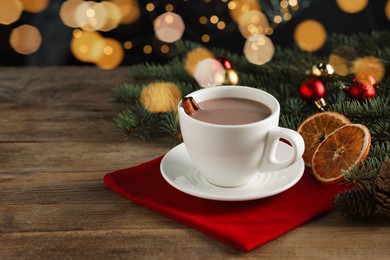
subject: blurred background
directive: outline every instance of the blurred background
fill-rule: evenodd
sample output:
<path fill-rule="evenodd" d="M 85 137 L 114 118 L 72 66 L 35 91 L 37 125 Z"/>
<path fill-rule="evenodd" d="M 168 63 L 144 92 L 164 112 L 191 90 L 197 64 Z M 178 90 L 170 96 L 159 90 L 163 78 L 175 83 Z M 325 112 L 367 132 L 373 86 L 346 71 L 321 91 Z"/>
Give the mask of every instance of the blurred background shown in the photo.
<path fill-rule="evenodd" d="M 239 54 L 243 54 L 245 43 L 257 35 L 265 36 L 274 46 L 296 47 L 309 52 L 319 52 L 328 35 L 336 33 L 344 35 L 390 29 L 390 0 L 176 0 L 108 0 L 104 1 L 62 0 L 0 0 L 0 66 L 33 66 L 90 65 L 108 69 L 146 61 L 165 62 L 176 55 L 177 46 L 184 40 L 202 43 L 207 47 L 221 47 Z"/>

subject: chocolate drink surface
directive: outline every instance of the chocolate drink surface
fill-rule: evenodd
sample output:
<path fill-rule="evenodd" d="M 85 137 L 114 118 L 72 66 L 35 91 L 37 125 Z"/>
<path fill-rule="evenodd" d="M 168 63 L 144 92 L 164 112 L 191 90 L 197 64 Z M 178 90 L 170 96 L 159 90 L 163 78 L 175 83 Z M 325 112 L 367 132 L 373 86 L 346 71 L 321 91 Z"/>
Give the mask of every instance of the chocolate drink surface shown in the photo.
<path fill-rule="evenodd" d="M 236 98 L 221 98 L 211 99 L 199 102 L 199 106 L 202 110 L 195 111 L 197 112 L 190 116 L 201 121 L 214 124 L 225 125 L 237 125 L 253 123 L 264 119 L 271 115 L 271 109 L 262 103 L 260 102 L 242 98 Z"/>

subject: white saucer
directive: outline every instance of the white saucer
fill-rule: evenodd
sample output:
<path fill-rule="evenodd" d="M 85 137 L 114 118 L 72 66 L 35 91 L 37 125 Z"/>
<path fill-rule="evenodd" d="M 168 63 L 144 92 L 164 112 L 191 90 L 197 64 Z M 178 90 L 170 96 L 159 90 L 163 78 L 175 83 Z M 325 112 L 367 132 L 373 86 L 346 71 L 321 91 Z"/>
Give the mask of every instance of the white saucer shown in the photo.
<path fill-rule="evenodd" d="M 284 170 L 272 172 L 259 173 L 252 182 L 238 187 L 224 187 L 216 186 L 208 182 L 196 169 L 191 160 L 183 143 L 170 150 L 164 157 L 160 165 L 160 169 L 163 177 L 170 185 L 183 192 L 197 197 L 214 200 L 229 201 L 239 201 L 259 199 L 271 196 L 282 192 L 290 188 L 298 182 L 302 176 L 305 168 L 304 163 L 302 158 Z M 277 158 L 282 160 L 288 158 L 292 153 L 292 148 L 283 142 L 279 142 L 277 150 Z"/>

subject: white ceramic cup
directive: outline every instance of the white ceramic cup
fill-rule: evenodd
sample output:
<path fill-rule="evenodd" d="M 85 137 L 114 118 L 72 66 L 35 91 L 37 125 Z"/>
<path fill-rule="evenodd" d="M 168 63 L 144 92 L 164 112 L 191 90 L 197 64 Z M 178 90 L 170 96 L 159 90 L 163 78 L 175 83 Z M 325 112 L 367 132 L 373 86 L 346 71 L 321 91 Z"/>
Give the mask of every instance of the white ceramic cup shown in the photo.
<path fill-rule="evenodd" d="M 238 125 L 222 125 L 203 122 L 193 118 L 186 114 L 180 101 L 178 106 L 178 110 L 181 132 L 185 146 L 194 165 L 206 180 L 215 185 L 227 187 L 233 187 L 243 185 L 249 182 L 258 174 L 262 172 L 267 172 L 280 170 L 288 167 L 302 157 L 304 150 L 304 141 L 300 134 L 290 129 L 284 128 L 278 126 L 280 111 L 280 107 L 279 103 L 273 96 L 266 92 L 255 88 L 240 86 L 217 86 L 198 90 L 186 96 L 192 96 L 197 103 L 211 99 L 228 97 L 243 98 L 261 102 L 270 108 L 272 112 L 270 116 L 262 120 L 253 123 Z M 284 138 L 291 143 L 293 150 L 293 155 L 287 161 L 281 161 L 276 158 L 276 149 L 280 138 Z"/>

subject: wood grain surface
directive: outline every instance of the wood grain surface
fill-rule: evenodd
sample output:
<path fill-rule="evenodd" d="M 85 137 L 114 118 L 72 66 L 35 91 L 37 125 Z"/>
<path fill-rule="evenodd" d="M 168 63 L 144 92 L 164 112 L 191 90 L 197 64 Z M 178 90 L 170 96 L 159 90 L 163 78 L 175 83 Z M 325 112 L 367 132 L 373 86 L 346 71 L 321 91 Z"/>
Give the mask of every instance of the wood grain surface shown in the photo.
<path fill-rule="evenodd" d="M 336 212 L 315 219 L 248 253 L 244 253 L 229 247 L 201 233 L 175 221 L 129 201 L 107 188 L 102 181 L 103 176 L 108 172 L 136 165 L 166 153 L 175 144 L 170 138 L 145 142 L 136 138 L 124 140 L 123 135 L 114 128 L 110 90 L 117 84 L 128 81 L 129 66 L 110 71 L 87 67 L 23 67 L 0 67 L 0 259 L 240 259 L 390 259 L 390 219 L 377 217 L 364 222 L 351 221 L 341 216 Z"/>

